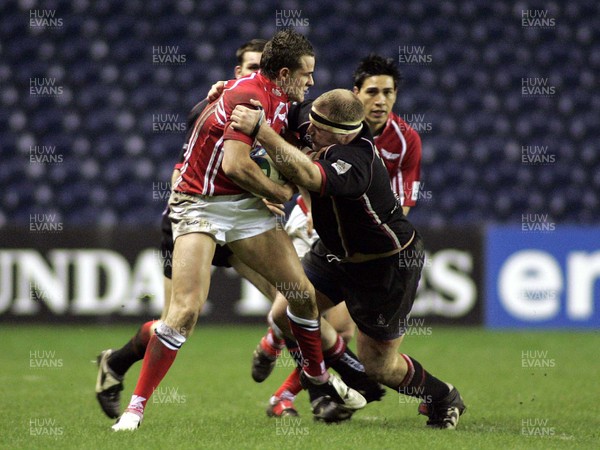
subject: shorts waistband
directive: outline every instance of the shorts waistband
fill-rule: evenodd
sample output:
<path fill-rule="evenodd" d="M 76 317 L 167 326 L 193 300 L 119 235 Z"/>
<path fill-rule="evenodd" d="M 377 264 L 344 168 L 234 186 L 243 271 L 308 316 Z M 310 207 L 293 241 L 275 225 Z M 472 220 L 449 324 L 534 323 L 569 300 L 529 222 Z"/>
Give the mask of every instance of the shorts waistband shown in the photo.
<path fill-rule="evenodd" d="M 356 253 L 351 256 L 339 259 L 343 262 L 360 263 L 374 260 L 378 259 L 382 259 L 399 253 L 407 248 L 414 241 L 416 234 L 414 230 L 412 235 L 408 242 L 401 247 L 387 252 L 376 254 L 368 254 Z"/>
<path fill-rule="evenodd" d="M 241 200 L 247 198 L 251 198 L 255 196 L 249 193 L 236 194 L 232 195 L 217 195 L 213 196 L 191 193 L 186 193 L 179 191 L 173 191 L 170 196 L 177 195 L 182 197 L 193 201 L 197 200 L 212 201 L 224 201 L 228 202 Z"/>

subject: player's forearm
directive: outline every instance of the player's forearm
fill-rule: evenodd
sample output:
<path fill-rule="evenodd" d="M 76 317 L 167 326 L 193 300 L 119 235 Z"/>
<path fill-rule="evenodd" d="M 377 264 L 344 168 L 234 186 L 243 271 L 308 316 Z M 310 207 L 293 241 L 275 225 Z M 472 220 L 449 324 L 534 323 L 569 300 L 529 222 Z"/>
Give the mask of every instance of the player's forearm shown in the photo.
<path fill-rule="evenodd" d="M 294 146 L 288 143 L 265 123 L 260 128 L 257 137 L 259 141 L 264 147 L 278 169 L 282 173 L 286 179 L 299 186 L 303 186 L 309 190 L 316 191 L 320 191 L 321 185 L 321 174 L 319 170 L 308 156 Z"/>
<path fill-rule="evenodd" d="M 226 175 L 240 187 L 256 195 L 264 198 L 282 203 L 289 200 L 291 191 L 265 177 L 257 165 L 251 162 L 251 165 L 242 164 L 237 166 L 233 169 L 226 171 Z"/>

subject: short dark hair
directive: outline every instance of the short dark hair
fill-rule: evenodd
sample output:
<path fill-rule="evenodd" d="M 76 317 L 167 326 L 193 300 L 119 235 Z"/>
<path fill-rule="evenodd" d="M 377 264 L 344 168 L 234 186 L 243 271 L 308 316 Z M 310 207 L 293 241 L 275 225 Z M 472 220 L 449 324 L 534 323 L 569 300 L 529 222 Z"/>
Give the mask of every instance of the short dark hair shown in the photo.
<path fill-rule="evenodd" d="M 252 39 L 241 46 L 237 49 L 236 53 L 236 57 L 239 64 L 242 65 L 244 60 L 244 54 L 247 52 L 263 52 L 265 45 L 268 42 L 264 39 Z"/>
<path fill-rule="evenodd" d="M 380 75 L 387 75 L 392 77 L 394 84 L 394 89 L 397 89 L 402 81 L 402 76 L 393 58 L 385 58 L 376 54 L 371 54 L 362 60 L 361 60 L 353 75 L 354 79 L 354 86 L 360 90 L 365 80 L 370 77 Z"/>
<path fill-rule="evenodd" d="M 276 33 L 271 40 L 268 41 L 263 51 L 260 63 L 261 72 L 267 77 L 271 79 L 275 79 L 281 69 L 286 67 L 293 71 L 298 70 L 301 66 L 300 58 L 304 56 L 314 56 L 314 51 L 312 46 L 306 37 L 292 29 L 284 29 Z"/>

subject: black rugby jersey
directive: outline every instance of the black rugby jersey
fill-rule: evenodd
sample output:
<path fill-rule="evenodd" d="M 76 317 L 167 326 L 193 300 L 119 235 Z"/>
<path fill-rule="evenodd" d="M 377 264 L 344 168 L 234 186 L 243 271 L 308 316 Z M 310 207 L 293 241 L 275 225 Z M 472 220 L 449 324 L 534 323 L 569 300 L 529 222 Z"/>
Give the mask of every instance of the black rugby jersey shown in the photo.
<path fill-rule="evenodd" d="M 387 170 L 376 149 L 367 123 L 363 121 L 363 128 L 356 138 L 346 145 L 332 145 L 323 152 L 315 162 L 320 168 L 322 175 L 321 192 L 311 192 L 312 210 L 314 226 L 324 245 L 334 254 L 342 258 L 351 256 L 356 253 L 371 254 L 385 253 L 404 246 L 409 242 L 415 229 L 403 214 L 399 200 L 393 192 Z M 306 102 L 291 108 L 289 118 L 290 129 L 296 129 L 303 124 L 305 133 L 309 108 Z"/>

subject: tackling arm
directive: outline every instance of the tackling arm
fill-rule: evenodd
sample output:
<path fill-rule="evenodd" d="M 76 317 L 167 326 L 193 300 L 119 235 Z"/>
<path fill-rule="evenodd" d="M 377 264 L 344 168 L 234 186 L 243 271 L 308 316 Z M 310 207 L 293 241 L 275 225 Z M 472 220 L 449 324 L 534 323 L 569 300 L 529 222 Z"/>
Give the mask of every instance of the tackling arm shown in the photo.
<path fill-rule="evenodd" d="M 283 185 L 279 185 L 264 175 L 258 165 L 249 157 L 250 147 L 246 144 L 240 141 L 232 140 L 226 140 L 223 145 L 224 153 L 222 164 L 223 170 L 228 177 L 241 187 L 259 196 L 278 203 L 284 202 L 290 199 L 293 193 L 293 188 L 287 183 Z"/>
<path fill-rule="evenodd" d="M 263 122 L 257 130 L 257 134 L 255 135 L 266 150 L 279 171 L 290 181 L 311 191 L 321 192 L 322 176 L 319 169 L 310 158 L 297 148 L 287 142 L 273 130 L 268 124 Z M 239 105 L 237 105 L 231 116 L 232 124 L 233 128 L 249 135 L 253 135 L 263 110 L 255 110 Z"/>

